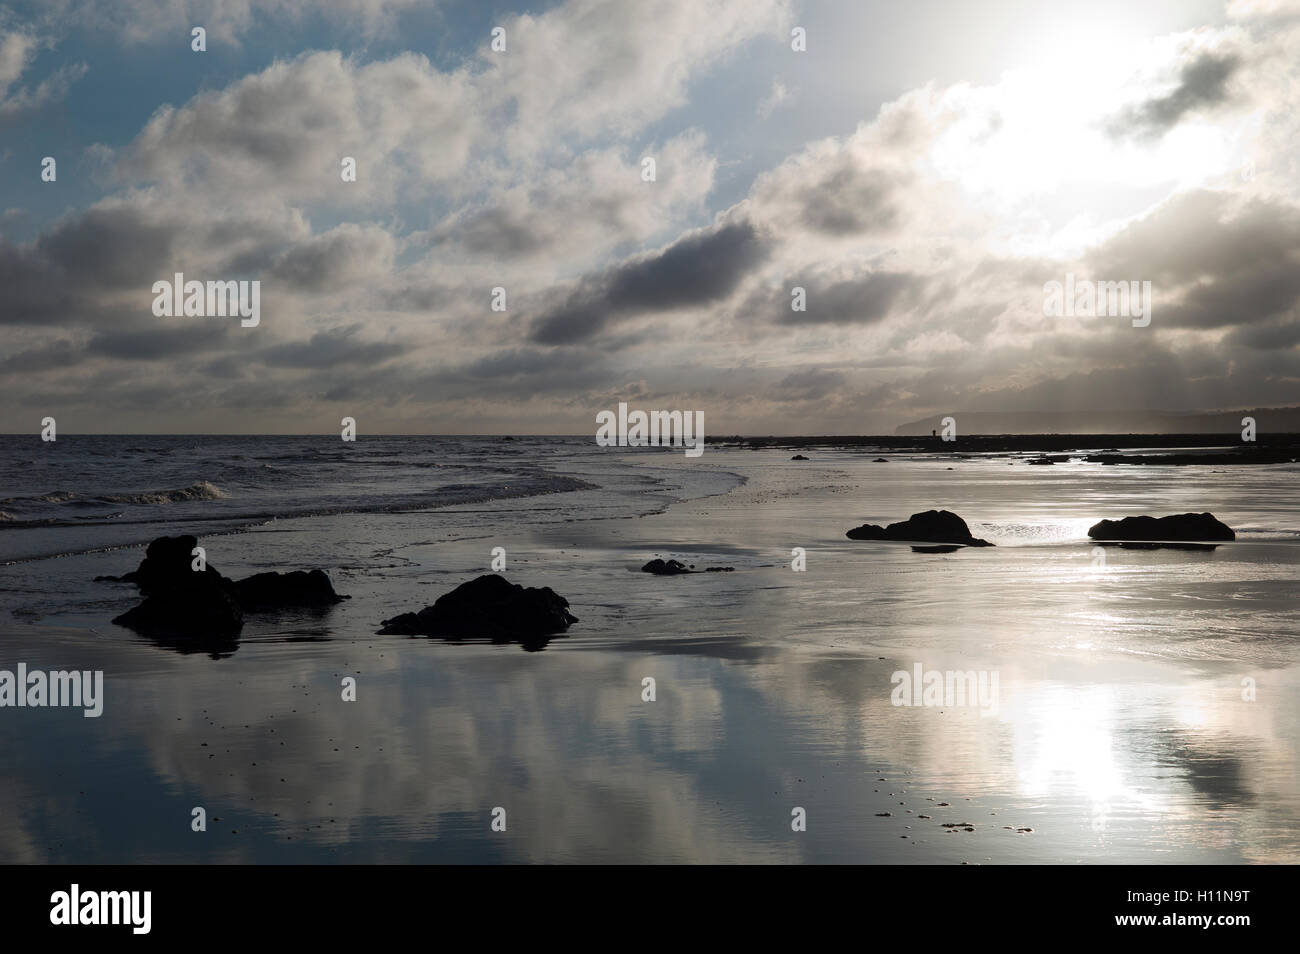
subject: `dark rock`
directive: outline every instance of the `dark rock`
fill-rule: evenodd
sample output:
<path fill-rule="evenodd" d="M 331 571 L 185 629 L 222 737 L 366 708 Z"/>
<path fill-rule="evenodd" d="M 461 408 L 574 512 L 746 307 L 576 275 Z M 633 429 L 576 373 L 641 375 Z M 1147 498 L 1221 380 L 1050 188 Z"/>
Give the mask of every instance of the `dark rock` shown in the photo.
<path fill-rule="evenodd" d="M 135 583 L 146 597 L 140 604 L 115 618 L 112 622 L 154 639 L 177 645 L 192 643 L 202 646 L 214 640 L 228 640 L 239 634 L 243 621 L 243 612 L 230 590 L 230 582 L 208 563 L 201 572 L 192 569 L 193 550 L 199 543 L 192 534 L 175 537 L 160 537 L 151 542 L 138 569 L 120 577 L 122 581 Z"/>
<path fill-rule="evenodd" d="M 891 524 L 886 527 L 875 525 L 864 525 L 848 531 L 846 535 L 849 539 L 936 543 L 981 547 L 994 546 L 989 542 L 972 536 L 964 520 L 952 512 L 931 510 L 914 514 L 906 521 Z"/>
<path fill-rule="evenodd" d="M 286 573 L 270 572 L 256 574 L 231 584 L 236 599 L 244 610 L 252 611 L 291 608 L 329 607 L 347 598 L 336 593 L 328 576 L 318 568 L 308 571 L 294 571 Z"/>
<path fill-rule="evenodd" d="M 661 559 L 654 559 L 642 566 L 641 571 L 658 575 L 675 575 L 689 573 L 693 570 L 676 560 L 671 559 L 666 561 Z"/>
<path fill-rule="evenodd" d="M 935 545 L 913 545 L 911 548 L 913 552 L 921 553 L 940 554 L 955 552 L 964 548 L 960 545 L 956 544 L 939 544 Z"/>
<path fill-rule="evenodd" d="M 875 458 L 872 462 L 889 462 L 888 459 L 883 458 L 881 457 L 877 457 L 879 458 Z"/>
<path fill-rule="evenodd" d="M 697 571 L 694 563 L 688 566 L 672 559 L 666 560 L 654 559 L 642 566 L 641 571 L 658 575 L 672 575 L 689 574 Z M 704 568 L 703 572 L 709 573 L 724 572 L 734 572 L 736 568 L 728 566 L 724 567 L 710 567 Z"/>
<path fill-rule="evenodd" d="M 792 460 L 805 461 L 810 459 L 805 456 L 800 454 L 796 454 L 790 459 Z"/>
<path fill-rule="evenodd" d="M 166 646 L 188 651 L 215 649 L 233 651 L 246 612 L 296 608 L 325 608 L 347 598 L 336 594 L 328 577 L 322 570 L 261 573 L 236 582 L 224 577 L 209 563 L 200 571 L 192 570 L 193 552 L 199 541 L 192 535 L 156 538 L 149 546 L 138 569 L 118 579 L 136 584 L 145 598 L 143 602 L 112 620 Z"/>
<path fill-rule="evenodd" d="M 114 624 L 123 626 L 148 637 L 201 641 L 238 635 L 242 627 L 243 613 L 237 602 L 223 586 L 194 574 L 199 579 L 190 585 L 155 591 L 137 606 L 112 620 Z"/>
<path fill-rule="evenodd" d="M 145 557 L 137 569 L 122 576 L 119 581 L 135 583 L 143 593 L 190 585 L 196 576 L 206 576 L 209 582 L 223 581 L 224 577 L 209 563 L 200 574 L 192 569 L 193 549 L 199 545 L 194 535 L 181 535 L 174 537 L 158 537 L 148 545 Z"/>
<path fill-rule="evenodd" d="M 1054 465 L 1055 461 L 1048 457 L 1044 456 L 1042 457 L 1029 459 L 1025 462 L 1030 465 L 1038 465 L 1042 466 L 1049 465 Z"/>
<path fill-rule="evenodd" d="M 500 641 L 518 641 L 527 643 L 540 637 L 561 633 L 578 620 L 568 612 L 568 602 L 549 588 L 524 588 L 496 574 L 487 574 L 465 583 L 441 597 L 432 605 L 416 613 L 406 613 L 384 621 L 380 635 L 406 635 L 448 638 L 485 637 Z"/>
<path fill-rule="evenodd" d="M 1192 513 L 1155 518 L 1148 516 L 1127 517 L 1117 521 L 1106 519 L 1092 526 L 1087 533 L 1090 538 L 1101 541 L 1197 542 L 1235 540 L 1235 532 L 1208 512 L 1198 514 Z"/>

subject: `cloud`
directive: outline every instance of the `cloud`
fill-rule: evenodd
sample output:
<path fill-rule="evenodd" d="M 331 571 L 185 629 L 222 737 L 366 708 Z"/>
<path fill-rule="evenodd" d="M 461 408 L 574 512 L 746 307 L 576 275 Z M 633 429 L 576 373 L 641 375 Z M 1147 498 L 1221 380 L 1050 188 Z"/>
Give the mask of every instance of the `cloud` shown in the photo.
<path fill-rule="evenodd" d="M 348 326 L 315 333 L 308 341 L 287 343 L 264 350 L 257 356 L 265 365 L 283 368 L 331 369 L 346 365 L 365 367 L 376 367 L 406 352 L 406 346 L 396 342 L 363 341 L 359 339 L 360 323 Z"/>
<path fill-rule="evenodd" d="M 1176 125 L 1185 115 L 1204 108 L 1220 105 L 1229 99 L 1229 82 L 1241 67 L 1241 58 L 1236 54 L 1201 51 L 1181 67 L 1176 87 L 1171 91 L 1128 108 L 1114 120 L 1111 129 L 1113 135 L 1120 136 L 1158 137 Z"/>
<path fill-rule="evenodd" d="M 465 72 L 440 73 L 421 54 L 405 53 L 383 62 L 361 64 L 332 51 L 304 54 L 292 60 L 279 62 L 224 89 L 201 92 L 182 107 L 161 106 L 136 138 L 119 155 L 113 171 L 122 182 L 157 182 L 190 191 L 350 203 L 393 197 L 402 185 L 445 183 L 463 171 L 473 142 L 483 133 L 480 102 Z M 357 182 L 345 182 L 341 176 L 344 157 L 357 159 Z"/>
<path fill-rule="evenodd" d="M 640 161 L 615 148 L 585 151 L 563 166 L 539 171 L 521 181 L 495 190 L 486 201 L 473 204 L 444 220 L 432 231 L 431 240 L 449 255 L 506 263 L 541 258 L 572 263 L 590 260 L 619 247 L 646 241 L 698 211 L 713 186 L 716 160 L 708 153 L 703 135 L 691 129 L 645 152 L 656 160 L 656 181 L 642 181 Z"/>
<path fill-rule="evenodd" d="M 791 100 L 791 92 L 784 83 L 774 78 L 769 92 L 757 106 L 757 114 L 760 118 L 767 119 L 778 108 Z"/>
<path fill-rule="evenodd" d="M 1300 301 L 1300 205 L 1262 198 L 1242 199 L 1226 193 L 1201 190 L 1172 199 L 1097 248 L 1088 258 L 1098 275 L 1110 280 L 1149 280 L 1154 284 L 1161 326 L 1203 329 L 1258 325 L 1294 309 Z M 1233 340 L 1240 343 L 1285 340 L 1282 324 L 1269 334 L 1241 332 Z"/>
<path fill-rule="evenodd" d="M 839 371 L 815 368 L 791 373 L 782 378 L 776 387 L 789 400 L 802 401 L 819 400 L 844 390 L 847 382 L 844 374 Z"/>
<path fill-rule="evenodd" d="M 807 291 L 806 310 L 796 311 L 791 308 L 788 294 L 782 301 L 782 306 L 775 309 L 777 322 L 789 325 L 808 324 L 866 324 L 880 321 L 890 313 L 892 307 L 904 293 L 917 290 L 923 282 L 920 278 L 904 273 L 870 272 L 864 275 L 843 281 L 823 282 L 812 278 L 793 282 Z"/>
<path fill-rule="evenodd" d="M 690 81 L 759 36 L 782 34 L 791 14 L 786 0 L 695 0 L 689 3 L 661 0 L 612 5 L 600 0 L 569 0 L 538 16 L 522 15 L 506 22 L 508 53 L 482 55 L 491 68 L 485 78 L 513 108 L 515 121 L 506 131 L 510 155 L 531 155 L 545 140 L 588 142 L 605 133 L 623 139 L 686 103 Z"/>
<path fill-rule="evenodd" d="M 114 331 L 98 335 L 89 342 L 86 348 L 86 354 L 135 361 L 154 361 L 211 351 L 225 344 L 230 327 L 227 323 L 209 322 L 191 322 L 184 325 L 160 328 L 152 327 L 128 331 Z"/>
<path fill-rule="evenodd" d="M 529 332 L 533 341 L 545 344 L 566 344 L 587 339 L 615 321 L 639 315 L 707 305 L 727 297 L 768 254 L 769 245 L 752 224 L 742 221 L 692 231 L 661 251 L 626 261 L 585 282 L 562 303 L 535 319 Z"/>
<path fill-rule="evenodd" d="M 1300 0 L 1230 0 L 1227 9 L 1228 16 L 1235 19 L 1262 19 L 1300 17 Z"/>
<path fill-rule="evenodd" d="M 308 14 L 340 27 L 356 30 L 368 38 L 395 31 L 402 13 L 435 5 L 438 0 L 330 0 L 305 6 L 295 0 L 117 0 L 43 0 L 47 19 L 66 23 L 74 14 L 78 20 L 132 45 L 158 42 L 166 38 L 182 37 L 187 41 L 192 27 L 201 26 L 207 31 L 210 47 L 213 42 L 238 45 L 244 36 L 260 27 L 282 31 L 303 26 Z"/>
<path fill-rule="evenodd" d="M 392 235 L 382 228 L 346 223 L 324 233 L 313 236 L 289 248 L 275 259 L 267 274 L 267 280 L 284 282 L 290 289 L 314 294 L 338 290 L 368 280 L 379 280 L 391 273 L 397 245 Z"/>
<path fill-rule="evenodd" d="M 46 105 L 64 98 L 72 84 L 86 74 L 86 64 L 69 64 L 55 71 L 34 87 L 17 85 L 23 74 L 27 71 L 39 50 L 52 44 L 31 33 L 0 30 L 0 121 L 11 119 L 21 114 L 37 110 Z"/>
<path fill-rule="evenodd" d="M 170 261 L 177 229 L 175 225 L 154 220 L 138 207 L 122 202 L 96 207 L 67 219 L 37 241 L 36 250 L 52 266 L 90 286 L 115 290 L 127 287 L 148 288 L 159 275 L 159 267 Z"/>
<path fill-rule="evenodd" d="M 784 235 L 794 228 L 833 238 L 881 235 L 900 225 L 902 196 L 914 178 L 905 166 L 893 163 L 888 152 L 880 148 L 877 138 L 878 127 L 865 127 L 847 141 L 829 139 L 816 143 L 759 178 L 751 192 L 756 214 L 781 225 Z"/>
<path fill-rule="evenodd" d="M 508 33 L 505 54 L 471 42 L 458 59 L 392 52 L 392 43 L 292 55 L 230 77 L 216 56 L 200 90 L 173 84 L 141 127 L 114 129 L 90 154 L 109 157 L 106 194 L 65 211 L 3 210 L 0 269 L 8 343 L 0 392 L 13 416 L 35 400 L 85 403 L 107 420 L 141 424 L 182 377 L 187 395 L 166 409 L 178 423 L 189 408 L 222 427 L 259 426 L 267 407 L 285 421 L 339 399 L 386 427 L 451 415 L 467 422 L 524 418 L 553 431 L 589 426 L 589 405 L 627 395 L 708 411 L 717 428 L 804 429 L 813 401 L 820 421 L 859 431 L 962 406 L 1151 399 L 1193 403 L 1296 393 L 1300 162 L 1295 156 L 1300 30 L 1281 17 L 1155 38 L 1131 57 L 1100 49 L 1072 62 L 1009 70 L 993 83 L 919 86 L 851 122 L 820 126 L 788 59 L 788 5 L 774 0 L 622 3 L 566 0 L 536 13 L 495 17 Z M 180 270 L 192 279 L 262 279 L 264 321 L 258 329 L 152 317 L 150 286 Z M 1152 327 L 1042 316 L 1043 285 L 1070 272 L 1100 280 L 1152 280 L 1157 291 Z M 277 25 L 290 52 L 305 46 L 302 20 L 284 4 L 257 7 L 234 0 L 207 12 L 210 39 Z M 35 96 L 33 31 L 0 47 L 0 102 Z M 765 91 L 794 138 L 783 153 L 739 133 Z M 322 22 L 403 25 L 403 5 L 353 2 L 322 11 Z M 156 0 L 157 24 L 185 23 L 196 14 L 186 3 Z M 808 311 L 790 311 L 790 286 L 807 289 Z M 507 313 L 487 307 L 496 285 L 509 289 Z M 130 42 L 158 40 L 163 28 L 144 22 Z M 342 157 L 357 158 L 358 182 L 341 180 Z M 657 181 L 640 180 L 643 156 L 657 159 Z M 1116 116 L 1131 122 L 1119 139 L 1109 134 Z M 1249 183 L 1239 173 L 1248 157 L 1259 171 Z"/>

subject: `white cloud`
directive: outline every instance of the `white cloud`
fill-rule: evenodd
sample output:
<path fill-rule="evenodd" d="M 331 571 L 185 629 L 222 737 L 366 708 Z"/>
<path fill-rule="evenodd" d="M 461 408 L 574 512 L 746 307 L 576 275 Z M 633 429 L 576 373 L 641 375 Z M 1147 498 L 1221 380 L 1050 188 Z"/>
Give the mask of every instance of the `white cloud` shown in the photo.
<path fill-rule="evenodd" d="M 62 99 L 70 86 L 86 73 L 85 64 L 70 64 L 54 72 L 34 87 L 17 85 L 40 49 L 50 44 L 30 33 L 19 31 L 0 32 L 0 119 L 38 108 Z"/>

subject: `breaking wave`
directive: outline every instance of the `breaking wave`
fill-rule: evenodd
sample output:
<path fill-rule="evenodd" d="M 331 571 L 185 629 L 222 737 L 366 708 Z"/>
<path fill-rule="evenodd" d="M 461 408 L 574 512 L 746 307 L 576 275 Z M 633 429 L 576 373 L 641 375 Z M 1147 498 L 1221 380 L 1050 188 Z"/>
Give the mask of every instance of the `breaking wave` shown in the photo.
<path fill-rule="evenodd" d="M 13 506 L 28 503 L 90 505 L 107 503 L 122 504 L 163 504 L 226 499 L 229 495 L 214 484 L 201 480 L 187 487 L 135 493 L 88 495 L 67 491 L 53 491 L 38 496 L 4 498 L 0 503 Z"/>

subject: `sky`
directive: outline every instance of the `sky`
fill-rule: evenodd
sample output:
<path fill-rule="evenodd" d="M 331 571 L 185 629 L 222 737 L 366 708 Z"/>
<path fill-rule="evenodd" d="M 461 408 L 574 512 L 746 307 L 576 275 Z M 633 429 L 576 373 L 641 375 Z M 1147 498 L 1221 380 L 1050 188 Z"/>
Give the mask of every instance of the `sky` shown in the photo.
<path fill-rule="evenodd" d="M 352 416 L 360 433 L 588 433 L 606 408 L 702 411 L 710 434 L 884 434 L 906 420 L 965 411 L 1211 410 L 1300 404 L 1300 0 L 1053 0 L 844 0 L 567 0 L 543 4 L 438 0 L 215 0 L 44 0 L 0 4 L 0 432 L 37 432 L 48 415 L 63 433 L 331 433 Z M 259 281 L 260 320 L 154 314 L 154 284 L 180 273 L 189 281 Z M 1151 318 L 1045 314 L 1047 287 L 1072 282 L 1151 282 Z"/>

